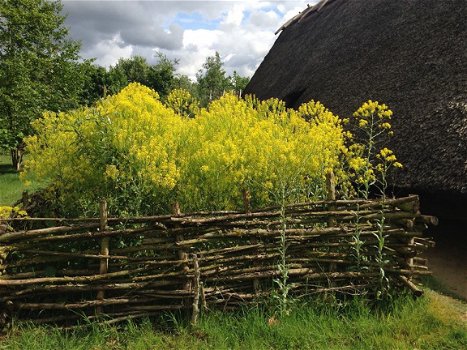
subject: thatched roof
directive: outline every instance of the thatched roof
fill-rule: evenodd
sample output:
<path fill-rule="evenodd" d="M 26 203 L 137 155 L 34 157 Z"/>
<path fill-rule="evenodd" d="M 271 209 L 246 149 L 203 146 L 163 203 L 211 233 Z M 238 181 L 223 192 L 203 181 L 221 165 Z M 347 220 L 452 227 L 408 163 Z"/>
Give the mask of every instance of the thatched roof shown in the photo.
<path fill-rule="evenodd" d="M 397 181 L 400 187 L 429 191 L 450 191 L 467 195 L 467 0 L 328 0 L 308 8 L 280 29 L 281 33 L 276 42 L 252 78 L 244 93 L 254 93 L 260 98 L 278 97 L 286 101 L 293 108 L 311 99 L 319 100 L 340 116 L 348 116 L 366 100 L 371 99 L 386 103 L 394 112 L 393 128 L 396 134 L 391 145 L 406 168 Z"/>

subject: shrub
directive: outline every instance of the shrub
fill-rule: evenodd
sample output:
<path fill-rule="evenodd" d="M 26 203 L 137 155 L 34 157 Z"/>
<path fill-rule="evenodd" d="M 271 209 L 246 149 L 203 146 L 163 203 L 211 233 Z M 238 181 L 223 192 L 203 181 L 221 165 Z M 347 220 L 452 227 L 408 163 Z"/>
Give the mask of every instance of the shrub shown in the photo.
<path fill-rule="evenodd" d="M 46 179 L 49 185 L 57 191 L 65 215 L 89 215 L 97 212 L 98 198 L 107 198 L 111 214 L 150 214 L 168 212 L 172 204 L 179 202 L 183 210 L 213 209 L 237 209 L 243 206 L 246 197 L 253 207 L 276 203 L 282 192 L 287 191 L 288 202 L 323 197 L 326 171 L 340 168 L 339 157 L 344 146 L 345 137 L 340 120 L 318 102 L 309 102 L 296 111 L 286 108 L 281 101 L 274 99 L 261 102 L 251 96 L 245 100 L 228 94 L 213 102 L 205 109 L 201 109 L 194 118 L 186 118 L 181 108 L 172 109 L 174 103 L 162 104 L 156 92 L 139 84 L 133 83 L 116 95 L 104 99 L 95 106 L 66 113 L 46 113 L 32 124 L 36 134 L 26 139 L 29 155 L 22 177 L 25 181 L 32 178 Z M 187 93 L 177 92 L 176 96 L 191 101 Z"/>

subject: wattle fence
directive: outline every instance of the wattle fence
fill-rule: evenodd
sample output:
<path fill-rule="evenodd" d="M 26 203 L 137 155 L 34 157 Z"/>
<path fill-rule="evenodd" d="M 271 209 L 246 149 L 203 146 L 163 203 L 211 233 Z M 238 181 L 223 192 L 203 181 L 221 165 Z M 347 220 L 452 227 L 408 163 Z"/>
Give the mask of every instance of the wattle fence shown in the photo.
<path fill-rule="evenodd" d="M 299 297 L 310 297 L 320 293 L 375 294 L 383 284 L 394 290 L 405 287 L 418 295 L 422 293 L 411 280 L 414 275 L 429 274 L 426 261 L 418 254 L 434 243 L 421 234 L 428 224 L 436 224 L 436 218 L 420 214 L 418 196 L 381 200 L 337 200 L 291 205 L 284 208 L 272 207 L 249 213 L 235 212 L 214 212 L 127 218 L 107 218 L 105 201 L 101 205 L 101 218 L 73 219 L 45 218 L 14 219 L 8 222 L 17 230 L 0 233 L 0 321 L 5 323 L 12 318 L 40 323 L 55 323 L 68 327 L 83 319 L 103 318 L 110 323 L 158 314 L 162 311 L 190 309 L 195 322 L 200 310 L 215 308 L 229 309 L 267 299 L 280 287 L 276 280 L 286 281 L 290 294 Z M 30 228 L 38 223 L 50 227 L 37 229 Z"/>

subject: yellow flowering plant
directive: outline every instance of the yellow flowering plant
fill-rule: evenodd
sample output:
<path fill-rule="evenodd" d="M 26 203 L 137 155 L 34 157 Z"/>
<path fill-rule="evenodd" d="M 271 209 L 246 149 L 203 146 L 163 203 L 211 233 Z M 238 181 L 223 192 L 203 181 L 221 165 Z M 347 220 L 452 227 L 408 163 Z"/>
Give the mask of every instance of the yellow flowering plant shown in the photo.
<path fill-rule="evenodd" d="M 385 104 L 369 100 L 362 105 L 353 115 L 356 142 L 350 146 L 346 155 L 349 175 L 357 186 L 357 192 L 360 197 L 368 198 L 372 185 L 379 190 L 383 199 L 380 218 L 377 222 L 376 229 L 373 235 L 376 240 L 375 244 L 370 246 L 362 240 L 359 222 L 360 218 L 358 208 L 356 215 L 356 229 L 352 238 L 351 248 L 356 261 L 357 269 L 363 260 L 372 259 L 379 275 L 379 282 L 374 292 L 377 299 L 382 299 L 389 296 L 389 280 L 386 274 L 387 257 L 386 249 L 385 218 L 383 210 L 388 182 L 387 178 L 391 169 L 402 168 L 402 164 L 398 162 L 394 152 L 383 145 L 393 134 L 390 123 L 393 113 Z"/>
<path fill-rule="evenodd" d="M 166 106 L 170 108 L 180 115 L 191 118 L 195 117 L 199 113 L 200 107 L 200 102 L 194 97 L 190 93 L 190 92 L 184 89 L 173 89 L 169 94 L 165 102 Z"/>
<path fill-rule="evenodd" d="M 343 130 L 337 118 L 315 118 L 311 121 L 306 121 L 300 112 L 285 108 L 284 103 L 276 99 L 260 101 L 248 96 L 245 100 L 231 94 L 227 94 L 214 101 L 195 118 L 189 121 L 185 140 L 189 140 L 190 147 L 184 148 L 188 153 L 180 158 L 186 163 L 181 167 L 180 192 L 179 199 L 183 206 L 195 209 L 227 209 L 240 208 L 244 205 L 245 193 L 253 208 L 278 202 L 282 187 L 286 187 L 290 194 L 288 200 L 306 200 L 314 196 L 322 198 L 326 169 L 335 167 L 339 162 L 339 147 L 344 144 Z"/>
<path fill-rule="evenodd" d="M 391 169 L 400 169 L 403 167 L 401 163 L 397 161 L 397 159 L 393 151 L 385 147 L 383 147 L 376 156 L 379 161 L 376 166 L 376 170 L 380 176 L 378 178 L 378 182 L 377 186 L 379 187 L 384 198 L 386 191 L 388 187 L 388 181 L 387 177 Z"/>
<path fill-rule="evenodd" d="M 170 211 L 174 203 L 178 203 L 184 211 L 228 209 L 243 209 L 246 201 L 251 208 L 280 203 L 286 195 L 287 203 L 326 198 L 325 178 L 328 172 L 333 171 L 347 196 L 352 196 L 349 184 L 352 180 L 361 189 L 359 193 L 367 197 L 369 188 L 381 173 L 400 166 L 393 153 L 378 151 L 378 139 L 390 129 L 388 125 L 392 112 L 384 105 L 369 100 L 353 115 L 368 142 L 359 141 L 347 146 L 350 136 L 343 128 L 343 121 L 319 102 L 311 101 L 302 105 L 296 110 L 286 108 L 284 102 L 276 99 L 261 101 L 251 96 L 244 99 L 228 93 L 201 110 L 186 90 L 175 90 L 169 95 L 165 104 L 161 102 L 157 92 L 134 82 L 117 94 L 101 100 L 97 105 L 65 113 L 46 113 L 32 124 L 36 134 L 26 139 L 28 155 L 21 178 L 26 182 L 35 177 L 49 184 L 58 195 L 65 214 L 70 215 L 96 214 L 99 198 L 107 198 L 111 212 L 118 214 L 152 214 Z M 345 168 L 342 157 L 347 159 Z M 373 165 L 375 158 L 379 165 Z"/>
<path fill-rule="evenodd" d="M 23 218 L 28 216 L 27 212 L 21 209 L 20 207 L 16 206 L 8 206 L 0 205 L 0 234 L 2 234 L 8 231 L 13 231 L 13 227 L 11 225 L 12 221 L 9 219 L 16 218 Z M 6 257 L 1 257 L 4 258 Z"/>
<path fill-rule="evenodd" d="M 0 204 L 0 221 L 5 220 L 7 220 L 11 218 L 20 217 L 26 217 L 28 216 L 26 211 L 17 206 L 1 206 Z"/>
<path fill-rule="evenodd" d="M 176 184 L 179 174 L 176 164 L 179 136 L 183 118 L 161 103 L 156 92 L 139 84 L 133 83 L 118 94 L 107 98 L 94 107 L 80 109 L 67 113 L 46 113 L 32 124 L 36 134 L 26 140 L 29 158 L 25 163 L 22 179 L 35 178 L 46 179 L 59 193 L 66 214 L 96 213 L 98 198 L 107 198 L 110 207 L 116 212 L 140 213 L 148 211 L 145 206 L 161 204 L 159 198 L 167 197 Z"/>
<path fill-rule="evenodd" d="M 353 117 L 355 133 L 354 137 L 355 141 L 349 148 L 346 154 L 349 176 L 357 186 L 358 195 L 368 199 L 371 186 L 375 185 L 379 190 L 384 198 L 388 184 L 387 177 L 390 170 L 394 168 L 401 168 L 402 164 L 396 161 L 396 157 L 393 152 L 383 145 L 393 134 L 390 123 L 393 113 L 388 106 L 375 101 L 370 100 L 366 102 L 353 113 Z"/>
<path fill-rule="evenodd" d="M 288 194 L 288 202 L 322 198 L 325 194 L 325 175 L 328 170 L 341 168 L 339 158 L 345 143 L 344 132 L 340 120 L 318 102 L 310 102 L 300 107 L 298 111 L 286 108 L 283 102 L 276 99 L 260 101 L 252 97 L 242 99 L 230 93 L 213 102 L 205 109 L 192 108 L 190 113 L 196 113 L 195 118 L 187 118 L 184 101 L 192 101 L 185 91 L 174 91 L 164 106 L 157 93 L 135 82 L 116 95 L 108 97 L 93 107 L 79 109 L 68 113 L 46 113 L 32 125 L 37 133 L 26 140 L 29 154 L 22 177 L 26 182 L 31 178 L 46 179 L 58 192 L 66 215 L 96 214 L 98 198 L 107 198 L 111 212 L 118 214 L 151 214 L 170 211 L 172 205 L 177 201 L 184 211 L 207 209 L 242 209 L 246 198 L 253 208 L 276 203 L 285 189 Z"/>

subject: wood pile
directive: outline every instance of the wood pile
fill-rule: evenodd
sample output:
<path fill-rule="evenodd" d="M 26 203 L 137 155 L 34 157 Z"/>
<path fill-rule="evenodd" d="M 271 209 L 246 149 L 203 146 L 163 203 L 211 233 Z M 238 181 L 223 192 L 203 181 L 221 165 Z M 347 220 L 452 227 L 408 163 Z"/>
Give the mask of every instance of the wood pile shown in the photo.
<path fill-rule="evenodd" d="M 408 288 L 417 294 L 421 293 L 411 280 L 414 275 L 429 274 L 425 261 L 418 254 L 433 243 L 421 235 L 427 224 L 436 224 L 436 218 L 420 214 L 418 196 L 381 200 L 334 200 L 291 205 L 284 208 L 272 207 L 248 213 L 236 212 L 215 212 L 128 218 L 107 218 L 105 204 L 101 204 L 101 217 L 82 219 L 46 218 L 12 219 L 10 225 L 28 227 L 40 223 L 54 226 L 0 233 L 0 313 L 21 320 L 70 326 L 83 319 L 105 318 L 109 323 L 158 314 L 162 311 L 191 310 L 195 322 L 200 310 L 218 307 L 227 309 L 264 300 L 278 287 L 274 280 L 284 276 L 279 266 L 284 250 L 290 293 L 298 297 L 310 296 L 320 293 L 372 294 L 380 280 L 382 263 L 377 261 L 378 235 L 381 223 L 385 239 L 383 268 L 391 288 Z M 361 242 L 361 259 L 356 259 L 355 248 L 356 231 Z M 280 238 L 285 236 L 285 246 Z"/>

